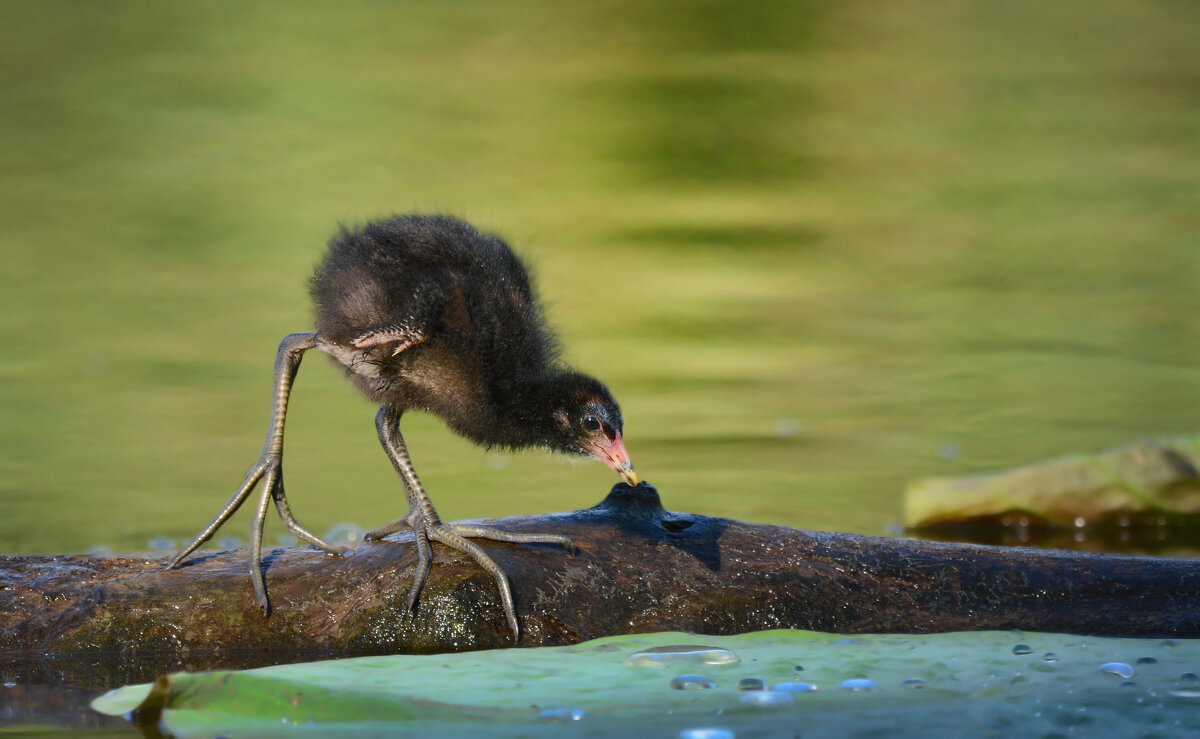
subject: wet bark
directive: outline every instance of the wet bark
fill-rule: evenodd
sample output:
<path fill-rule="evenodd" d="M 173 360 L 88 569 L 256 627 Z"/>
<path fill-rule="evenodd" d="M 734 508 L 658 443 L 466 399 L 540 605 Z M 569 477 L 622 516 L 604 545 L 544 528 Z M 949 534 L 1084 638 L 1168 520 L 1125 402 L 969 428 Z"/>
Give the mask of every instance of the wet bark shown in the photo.
<path fill-rule="evenodd" d="M 511 579 L 525 646 L 559 645 L 607 635 L 660 631 L 729 634 L 771 628 L 796 628 L 848 633 L 1016 629 L 1104 635 L 1200 637 L 1200 561 L 942 543 L 800 530 L 662 510 L 656 490 L 644 483 L 635 489 L 620 483 L 598 507 L 569 513 L 500 519 L 492 523 L 505 530 L 565 533 L 577 544 L 573 553 L 556 546 L 481 543 Z M 161 570 L 164 560 L 142 556 L 0 556 L 0 652 L 46 660 L 114 652 L 155 657 L 147 670 L 260 664 L 314 656 L 467 650 L 512 646 L 494 581 L 465 556 L 434 544 L 436 561 L 415 615 L 404 613 L 416 557 L 410 534 L 358 546 L 341 559 L 304 546 L 273 548 L 264 564 L 273 613 L 266 618 L 255 603 L 244 550 L 200 553 L 176 570 Z"/>

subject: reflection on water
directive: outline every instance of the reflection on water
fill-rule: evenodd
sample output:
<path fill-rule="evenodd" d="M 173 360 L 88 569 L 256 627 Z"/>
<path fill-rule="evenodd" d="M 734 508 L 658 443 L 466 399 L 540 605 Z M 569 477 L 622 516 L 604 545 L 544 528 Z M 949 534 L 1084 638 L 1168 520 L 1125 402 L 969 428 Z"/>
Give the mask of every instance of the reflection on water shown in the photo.
<path fill-rule="evenodd" d="M 141 736 L 140 732 L 133 732 L 124 718 L 101 715 L 89 707 L 90 702 L 100 692 L 72 687 L 14 683 L 7 682 L 0 686 L 0 734 L 13 735 L 6 728 L 19 726 L 38 725 L 72 729 L 111 730 L 123 730 L 131 736 Z"/>
<path fill-rule="evenodd" d="M 813 29 L 820 20 L 813 3 L 716 2 L 708 3 L 652 3 L 624 7 L 625 53 L 634 66 L 631 74 L 621 74 L 585 88 L 589 96 L 597 96 L 627 123 L 608 143 L 609 155 L 630 168 L 631 178 L 647 188 L 787 184 L 805 176 L 812 159 L 807 153 L 804 119 L 813 106 L 811 91 L 804 76 L 771 71 L 774 56 L 787 65 L 811 50 Z"/>
<path fill-rule="evenodd" d="M 1034 546 L 1097 552 L 1112 552 L 1183 557 L 1200 557 L 1200 516 L 1178 516 L 1169 518 L 1160 514 L 1123 516 L 1116 520 L 1098 522 L 1076 527 L 1050 525 L 1027 516 L 1018 515 L 1000 516 L 976 520 L 969 523 L 950 523 L 911 529 L 908 534 L 922 538 L 950 542 L 967 542 L 1011 546 Z"/>
<path fill-rule="evenodd" d="M 347 652 L 320 650 L 291 652 L 240 654 L 206 654 L 161 656 L 132 650 L 127 653 L 97 653 L 82 655 L 8 655 L 0 662 L 3 678 L 0 688 L 0 734 L 7 727 L 35 724 L 75 729 L 130 729 L 129 725 L 123 718 L 104 716 L 88 707 L 92 699 L 111 689 L 125 685 L 152 682 L 160 676 L 181 671 L 202 671 L 224 669 L 243 669 L 350 656 Z M 131 730 L 129 735 L 141 735 Z"/>

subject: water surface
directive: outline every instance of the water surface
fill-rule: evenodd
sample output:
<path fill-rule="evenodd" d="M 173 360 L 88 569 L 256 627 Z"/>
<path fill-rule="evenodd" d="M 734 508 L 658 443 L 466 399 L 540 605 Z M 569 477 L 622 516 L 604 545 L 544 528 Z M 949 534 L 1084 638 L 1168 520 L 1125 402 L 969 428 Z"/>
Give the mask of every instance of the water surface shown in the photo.
<path fill-rule="evenodd" d="M 223 503 L 258 454 L 267 420 L 272 357 L 280 336 L 311 326 L 305 283 L 335 225 L 401 211 L 450 211 L 505 234 L 530 259 L 570 360 L 607 380 L 624 406 L 628 449 L 669 508 L 791 525 L 879 533 L 898 517 L 900 490 L 913 477 L 974 472 L 1197 429 L 1200 187 L 1200 8 L 1191 4 L 919 2 L 911 3 L 416 3 L 346 7 L 230 2 L 181 5 L 6 4 L 0 30 L 0 162 L 0 294 L 0 552 L 132 551 L 191 536 Z M 373 434 L 372 411 L 321 357 L 302 368 L 289 421 L 286 475 L 296 515 L 319 532 L 345 521 L 367 528 L 404 514 L 403 494 Z M 457 439 L 432 418 L 414 415 L 403 423 L 420 473 L 445 519 L 590 507 L 616 479 L 602 466 L 529 455 L 499 458 Z M 244 514 L 222 533 L 246 537 Z"/>

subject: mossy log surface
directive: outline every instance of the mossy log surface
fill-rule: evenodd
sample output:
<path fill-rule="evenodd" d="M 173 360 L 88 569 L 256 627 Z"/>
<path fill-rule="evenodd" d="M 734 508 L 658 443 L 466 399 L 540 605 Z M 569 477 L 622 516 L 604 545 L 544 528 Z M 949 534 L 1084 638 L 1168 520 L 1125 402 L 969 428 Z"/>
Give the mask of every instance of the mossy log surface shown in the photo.
<path fill-rule="evenodd" d="M 1075 454 L 1002 472 L 962 477 L 932 478 L 913 482 L 905 492 L 903 524 L 910 529 L 923 530 L 943 525 L 998 518 L 1007 514 L 1033 517 L 1038 523 L 1069 527 L 1081 520 L 1092 526 L 1110 524 L 1118 520 L 1154 515 L 1175 519 L 1200 516 L 1200 436 L 1196 435 L 1159 440 L 1147 440 L 1094 454 Z"/>
<path fill-rule="evenodd" d="M 499 519 L 490 523 L 507 530 L 563 533 L 575 540 L 575 552 L 549 545 L 482 544 L 511 579 L 525 646 L 559 645 L 607 635 L 675 630 L 717 635 L 784 627 L 847 633 L 1016 629 L 1108 635 L 1200 637 L 1200 561 L 942 543 L 803 530 L 663 511 L 655 489 L 643 483 L 635 489 L 620 483 L 598 507 L 569 513 Z M 286 662 L 282 654 L 365 654 L 450 651 L 512 646 L 494 581 L 467 557 L 435 544 L 436 561 L 415 615 L 404 613 L 416 557 L 410 533 L 355 547 L 348 557 L 331 557 L 304 546 L 273 548 L 264 564 L 274 612 L 266 618 L 255 603 L 244 550 L 202 553 L 175 570 L 163 571 L 163 560 L 139 556 L 0 556 L 0 652 L 47 657 L 118 652 L 175 656 L 193 669 L 229 663 L 228 655 L 253 653 Z"/>

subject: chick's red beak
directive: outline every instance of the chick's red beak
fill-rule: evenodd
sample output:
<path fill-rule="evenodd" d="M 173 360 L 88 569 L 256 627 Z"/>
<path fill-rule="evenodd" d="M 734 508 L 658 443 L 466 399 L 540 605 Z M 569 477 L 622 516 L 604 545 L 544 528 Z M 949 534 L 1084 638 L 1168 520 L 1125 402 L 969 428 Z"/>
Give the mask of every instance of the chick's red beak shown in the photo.
<path fill-rule="evenodd" d="M 638 482 L 638 478 L 622 440 L 620 431 L 616 431 L 614 438 L 610 440 L 603 436 L 592 445 L 590 451 L 593 456 L 606 464 L 625 480 L 629 485 L 636 486 Z"/>

